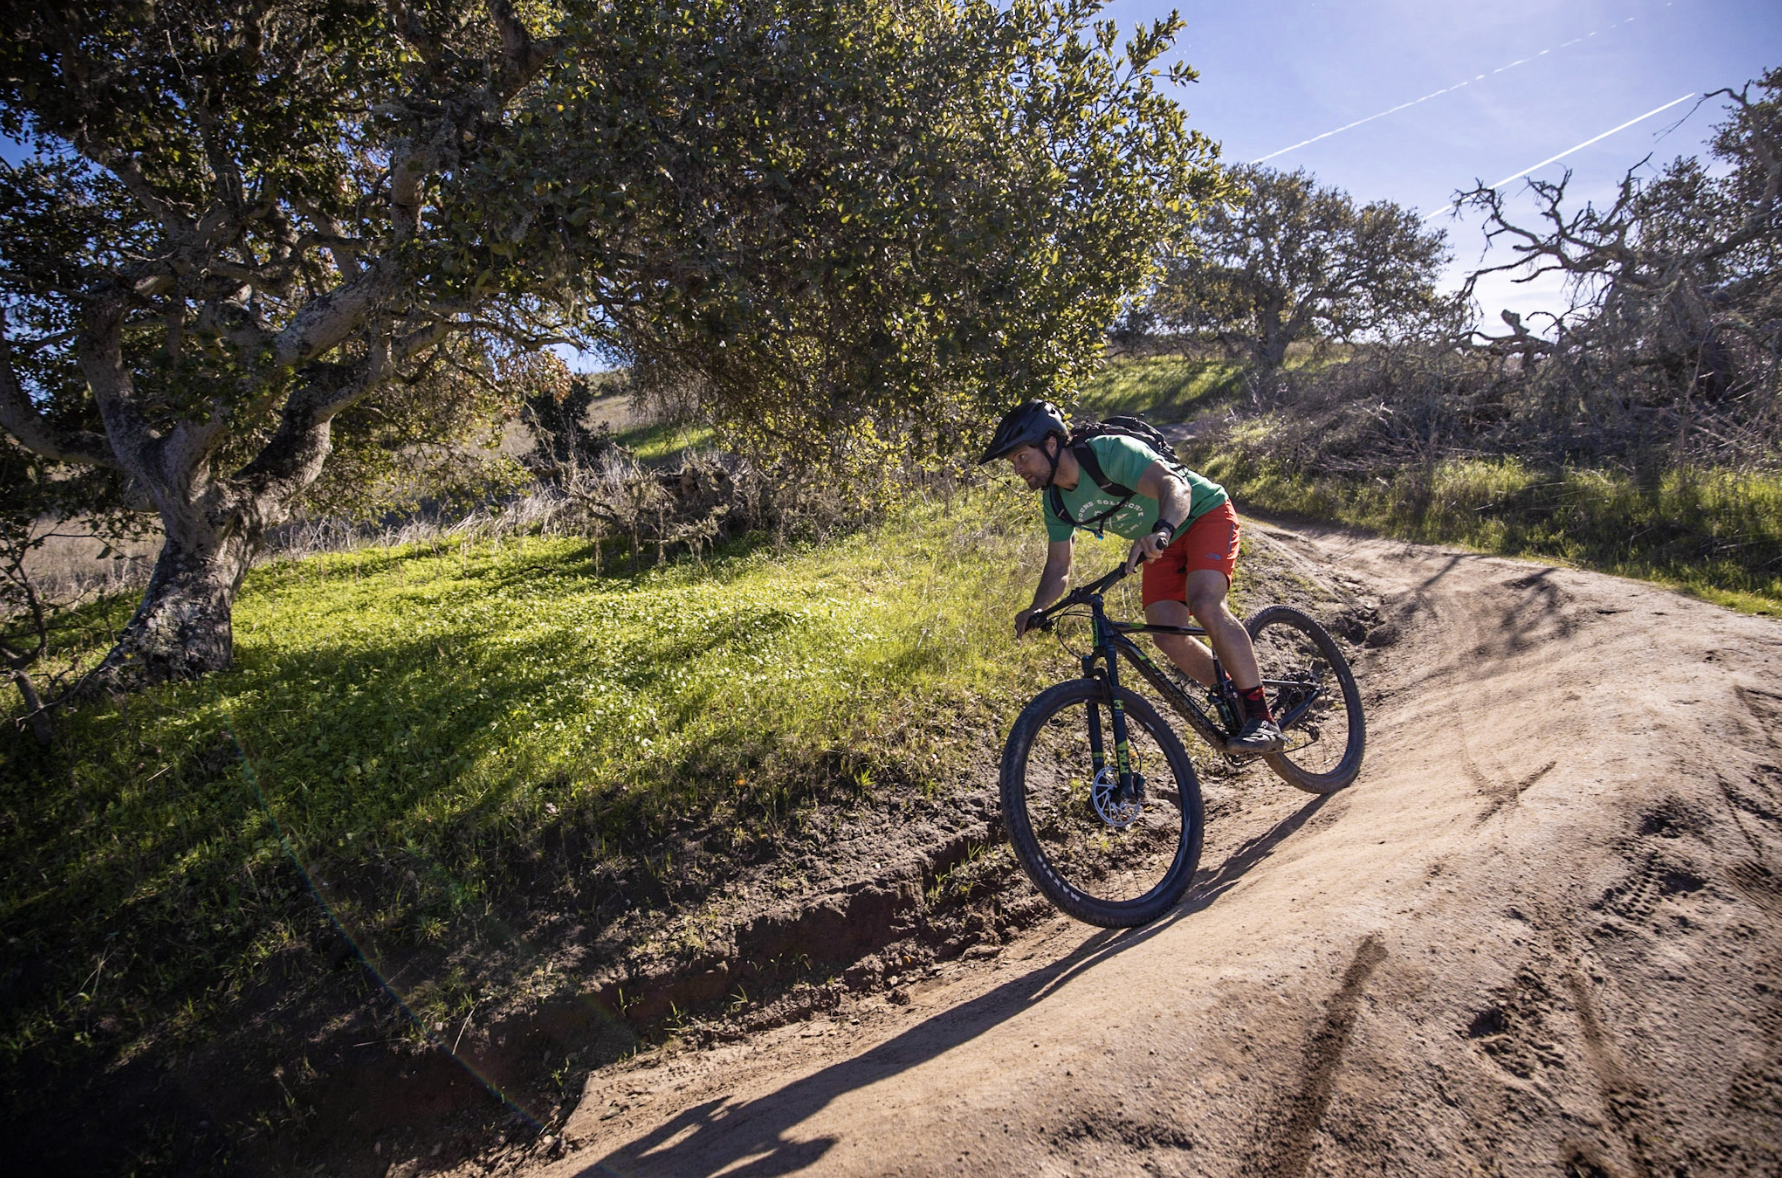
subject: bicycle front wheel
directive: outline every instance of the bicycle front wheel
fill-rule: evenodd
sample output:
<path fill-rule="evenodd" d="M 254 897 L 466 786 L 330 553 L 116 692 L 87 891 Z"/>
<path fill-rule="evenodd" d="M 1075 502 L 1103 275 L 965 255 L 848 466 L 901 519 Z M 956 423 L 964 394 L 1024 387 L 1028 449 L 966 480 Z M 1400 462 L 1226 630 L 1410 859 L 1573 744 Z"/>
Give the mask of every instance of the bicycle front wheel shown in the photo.
<path fill-rule="evenodd" d="M 1082 921 L 1105 927 L 1129 927 L 1152 922 L 1175 905 L 1187 888 L 1199 861 L 1203 834 L 1203 805 L 1193 767 L 1178 738 L 1150 704 L 1124 687 L 1118 693 L 1128 732 L 1130 764 L 1140 787 L 1135 797 L 1119 796 L 1111 718 L 1105 685 L 1099 680 L 1079 679 L 1057 684 L 1034 699 L 1020 714 L 1009 735 L 1002 758 L 1001 793 L 1004 818 L 1016 854 L 1035 885 L 1061 910 Z M 1091 761 L 1090 723 L 1098 724 L 1106 752 L 1106 766 L 1098 774 Z"/>
<path fill-rule="evenodd" d="M 1328 794 L 1349 784 L 1358 774 L 1365 748 L 1365 726 L 1359 692 L 1348 664 L 1330 633 L 1311 617 L 1289 606 L 1269 605 L 1245 623 L 1253 643 L 1272 711 L 1282 726 L 1286 749 L 1263 758 L 1271 770 L 1285 781 L 1310 793 Z"/>

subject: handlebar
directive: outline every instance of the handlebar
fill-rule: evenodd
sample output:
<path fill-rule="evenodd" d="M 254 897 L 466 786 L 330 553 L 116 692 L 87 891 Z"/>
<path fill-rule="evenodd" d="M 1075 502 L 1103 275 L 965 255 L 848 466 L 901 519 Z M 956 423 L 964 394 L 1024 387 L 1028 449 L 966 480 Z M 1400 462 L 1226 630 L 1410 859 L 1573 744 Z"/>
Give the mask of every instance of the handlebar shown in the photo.
<path fill-rule="evenodd" d="M 1085 603 L 1091 598 L 1100 595 L 1130 574 L 1123 562 L 1109 572 L 1096 580 L 1077 587 L 1058 601 L 1029 617 L 1027 628 L 1031 630 L 1049 630 L 1058 614 L 1066 609 Z"/>

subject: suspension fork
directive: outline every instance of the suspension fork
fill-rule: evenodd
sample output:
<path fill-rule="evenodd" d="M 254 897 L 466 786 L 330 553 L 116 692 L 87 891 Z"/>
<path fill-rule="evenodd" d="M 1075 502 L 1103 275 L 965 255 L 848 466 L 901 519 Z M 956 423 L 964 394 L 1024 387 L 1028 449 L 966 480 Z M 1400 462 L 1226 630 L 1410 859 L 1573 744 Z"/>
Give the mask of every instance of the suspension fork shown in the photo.
<path fill-rule="evenodd" d="M 1091 603 L 1096 644 L 1094 651 L 1082 659 L 1085 676 L 1102 679 L 1113 732 L 1118 786 L 1116 797 L 1124 802 L 1136 795 L 1126 718 L 1118 690 L 1117 650 L 1099 600 Z M 1092 768 L 1098 775 L 1106 765 L 1105 749 L 1100 722 L 1100 709 L 1092 705 L 1087 709 Z M 1098 657 L 1103 665 L 1098 671 L 1094 665 Z"/>
<path fill-rule="evenodd" d="M 1086 710 L 1092 769 L 1092 777 L 1098 776 L 1105 767 L 1106 761 L 1100 706 L 1092 700 Z M 1085 655 L 1081 659 L 1084 677 L 1105 682 L 1105 676 L 1096 667 L 1097 658 L 1102 653 L 1098 650 Z"/>

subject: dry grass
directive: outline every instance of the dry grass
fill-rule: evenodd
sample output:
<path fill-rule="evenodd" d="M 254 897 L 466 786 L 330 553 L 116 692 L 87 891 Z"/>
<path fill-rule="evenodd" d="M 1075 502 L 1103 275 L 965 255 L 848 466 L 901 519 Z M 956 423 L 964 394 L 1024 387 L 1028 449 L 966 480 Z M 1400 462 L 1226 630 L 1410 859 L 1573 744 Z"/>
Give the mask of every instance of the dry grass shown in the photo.
<path fill-rule="evenodd" d="M 470 544 L 513 535 L 569 536 L 587 534 L 585 518 L 578 518 L 572 494 L 539 482 L 512 499 L 460 513 L 419 512 L 409 516 L 372 522 L 336 518 L 300 519 L 275 529 L 254 561 L 256 567 L 275 561 L 367 547 L 385 549 L 418 542 Z M 66 522 L 26 559 L 26 571 L 45 600 L 72 605 L 123 592 L 137 592 L 146 586 L 163 541 L 158 530 L 134 539 L 108 541 L 90 533 L 84 520 Z M 662 425 L 648 409 L 638 407 L 628 393 L 599 396 L 589 408 L 587 425 L 627 440 L 627 436 L 659 432 Z M 529 428 L 517 419 L 505 424 L 498 454 L 523 461 L 538 445 Z M 615 475 L 611 467 L 594 473 L 595 481 L 613 482 Z"/>
<path fill-rule="evenodd" d="M 25 568 L 34 585 L 48 601 L 74 603 L 142 587 L 147 581 L 162 543 L 158 534 L 137 539 L 108 542 L 86 533 L 79 521 L 73 521 L 59 529 L 26 557 Z"/>

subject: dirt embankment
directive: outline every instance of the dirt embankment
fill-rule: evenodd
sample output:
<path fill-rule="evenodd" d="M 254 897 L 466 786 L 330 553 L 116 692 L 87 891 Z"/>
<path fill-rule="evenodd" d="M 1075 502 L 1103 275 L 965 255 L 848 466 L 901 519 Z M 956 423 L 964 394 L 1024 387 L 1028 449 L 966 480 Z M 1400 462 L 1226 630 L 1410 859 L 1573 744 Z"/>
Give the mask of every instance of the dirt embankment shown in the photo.
<path fill-rule="evenodd" d="M 844 995 L 829 1010 L 734 1042 L 652 1054 L 595 1073 L 560 1137 L 462 1169 L 512 1168 L 542 1175 L 1064 1173 L 1294 1176 L 1355 1173 L 1645 1176 L 1777 1173 L 1782 1157 L 1782 622 L 1747 617 L 1620 579 L 1328 532 L 1260 528 L 1299 576 L 1378 607 L 1359 665 L 1370 710 L 1370 755 L 1361 780 L 1328 800 L 1299 795 L 1260 772 L 1206 782 L 1210 822 L 1202 872 L 1183 907 L 1156 926 L 1116 935 L 1050 919 L 1000 949 L 920 966 L 897 990 Z"/>

